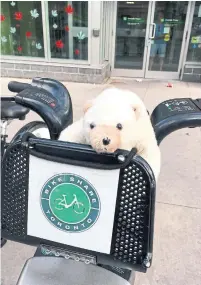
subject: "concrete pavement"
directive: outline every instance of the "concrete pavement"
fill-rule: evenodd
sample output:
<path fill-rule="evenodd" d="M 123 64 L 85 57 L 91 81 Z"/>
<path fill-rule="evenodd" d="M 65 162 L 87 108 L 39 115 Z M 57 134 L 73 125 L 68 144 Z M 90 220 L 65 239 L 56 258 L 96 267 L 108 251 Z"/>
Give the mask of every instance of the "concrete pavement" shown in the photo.
<path fill-rule="evenodd" d="M 201 285 L 201 279 L 201 195 L 200 191 L 201 187 L 201 128 L 195 129 L 184 129 L 176 132 L 167 137 L 161 144 L 162 160 L 162 167 L 157 189 L 155 223 L 154 256 L 152 267 L 148 270 L 147 274 L 137 273 L 135 285 Z M 134 80 L 115 79 L 101 85 L 71 83 L 65 83 L 72 97 L 74 112 L 74 120 L 78 119 L 82 114 L 82 106 L 85 101 L 98 95 L 100 91 L 112 85 L 121 88 L 129 89 L 137 93 L 143 100 L 150 113 L 158 103 L 169 98 L 180 97 L 188 97 L 197 98 L 201 97 L 201 84 L 180 82 L 173 82 L 173 88 L 166 88 L 167 81 L 159 81 L 145 80 L 138 82 Z M 29 246 L 26 246 L 11 242 L 8 242 L 1 251 L 2 255 L 2 285 L 13 285 L 15 284 L 26 259 L 32 256 L 35 249 Z M 13 122 L 9 129 L 9 138 L 24 124 L 31 120 L 40 119 L 37 115 L 30 112 L 26 120 L 22 122 L 18 121 Z M 13 79 L 4 78 L 1 80 L 2 96 L 6 95 L 10 93 L 7 89 L 7 83 Z M 30 80 L 20 80 L 26 82 Z"/>

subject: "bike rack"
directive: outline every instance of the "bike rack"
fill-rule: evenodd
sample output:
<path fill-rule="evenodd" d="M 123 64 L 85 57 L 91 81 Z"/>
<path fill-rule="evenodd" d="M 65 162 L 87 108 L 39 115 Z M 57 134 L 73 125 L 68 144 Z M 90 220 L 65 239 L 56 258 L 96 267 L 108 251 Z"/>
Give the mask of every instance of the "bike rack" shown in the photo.
<path fill-rule="evenodd" d="M 45 251 L 52 252 L 57 256 L 62 256 L 68 259 L 74 259 L 88 263 L 115 266 L 145 272 L 151 266 L 153 246 L 153 232 L 155 205 L 155 181 L 153 172 L 145 160 L 136 155 L 135 148 L 130 152 L 119 150 L 112 154 L 98 154 L 89 146 L 37 138 L 27 133 L 22 139 L 12 143 L 7 150 L 3 159 L 2 182 L 2 204 L 1 208 L 2 224 L 2 237 L 18 242 L 36 246 L 41 246 Z M 59 205 L 66 209 L 58 210 L 58 202 L 62 195 L 66 195 L 66 202 Z M 72 204 L 74 194 L 76 198 Z"/>

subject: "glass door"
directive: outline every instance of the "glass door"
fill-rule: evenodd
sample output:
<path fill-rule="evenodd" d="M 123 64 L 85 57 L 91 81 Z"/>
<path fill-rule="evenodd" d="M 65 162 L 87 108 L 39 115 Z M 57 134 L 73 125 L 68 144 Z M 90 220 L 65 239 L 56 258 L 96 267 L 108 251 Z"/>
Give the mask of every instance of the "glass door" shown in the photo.
<path fill-rule="evenodd" d="M 146 65 L 146 70 L 145 77 L 150 78 L 179 79 L 180 73 L 180 69 L 184 46 L 185 39 L 186 35 L 186 20 L 188 17 L 190 12 L 189 6 L 190 6 L 188 1 L 157 1 L 152 3 L 148 39 L 147 43 L 148 49 Z"/>
<path fill-rule="evenodd" d="M 112 76 L 142 77 L 144 77 L 147 50 L 146 43 L 146 39 L 148 35 L 149 29 L 148 21 L 149 15 L 151 10 L 149 8 L 152 2 L 146 1 L 115 1 L 115 12 L 116 16 L 114 18 L 115 23 L 114 24 L 115 28 L 114 39 L 114 49 L 113 67 Z"/>

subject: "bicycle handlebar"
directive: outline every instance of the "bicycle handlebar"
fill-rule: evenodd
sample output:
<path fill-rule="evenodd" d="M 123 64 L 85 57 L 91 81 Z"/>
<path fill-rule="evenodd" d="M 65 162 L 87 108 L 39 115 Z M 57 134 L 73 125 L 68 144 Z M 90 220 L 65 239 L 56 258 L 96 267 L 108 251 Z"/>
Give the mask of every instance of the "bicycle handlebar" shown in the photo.
<path fill-rule="evenodd" d="M 24 90 L 25 89 L 29 88 L 30 86 L 31 88 L 31 84 L 18 82 L 14 81 L 10 81 L 12 82 L 9 82 L 8 87 L 8 89 L 12 92 L 18 93 Z"/>
<path fill-rule="evenodd" d="M 13 92 L 18 92 L 14 98 L 16 103 L 25 107 L 37 113 L 45 122 L 49 130 L 51 139 L 58 139 L 59 136 L 62 130 L 72 123 L 73 116 L 72 109 L 72 104 L 70 95 L 68 91 L 64 85 L 58 81 L 48 78 L 41 78 L 37 77 L 33 79 L 31 84 L 12 81 L 8 85 L 9 90 Z"/>
<path fill-rule="evenodd" d="M 19 92 L 15 97 L 15 102 L 24 106 L 38 113 L 43 118 L 47 125 L 52 139 L 58 139 L 60 132 L 72 122 L 72 105 L 70 95 L 64 85 L 55 80 L 47 78 L 34 78 L 31 84 L 12 81 L 8 85 L 9 90 L 15 92 Z M 151 121 L 154 128 L 158 145 L 169 134 L 179 129 L 189 127 L 197 127 L 201 126 L 201 99 L 179 98 L 180 99 L 175 99 L 167 100 L 159 104 L 154 110 L 151 116 Z"/>
<path fill-rule="evenodd" d="M 201 99 L 194 100 L 189 98 L 185 98 L 181 99 L 174 99 L 165 101 L 159 104 L 154 110 L 151 116 L 151 121 L 154 128 L 156 137 L 158 144 L 160 144 L 165 137 L 171 133 L 175 131 L 183 128 L 194 127 L 201 127 Z"/>

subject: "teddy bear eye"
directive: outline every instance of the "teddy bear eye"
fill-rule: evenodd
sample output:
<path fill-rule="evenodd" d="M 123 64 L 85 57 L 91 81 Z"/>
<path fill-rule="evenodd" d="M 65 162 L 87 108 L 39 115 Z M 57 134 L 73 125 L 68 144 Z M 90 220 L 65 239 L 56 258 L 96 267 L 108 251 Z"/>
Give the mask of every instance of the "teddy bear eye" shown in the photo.
<path fill-rule="evenodd" d="M 122 130 L 123 127 L 122 124 L 118 123 L 116 126 L 116 127 L 118 130 Z"/>
<path fill-rule="evenodd" d="M 92 130 L 95 126 L 95 124 L 93 123 L 92 124 L 91 122 L 90 127 Z"/>

